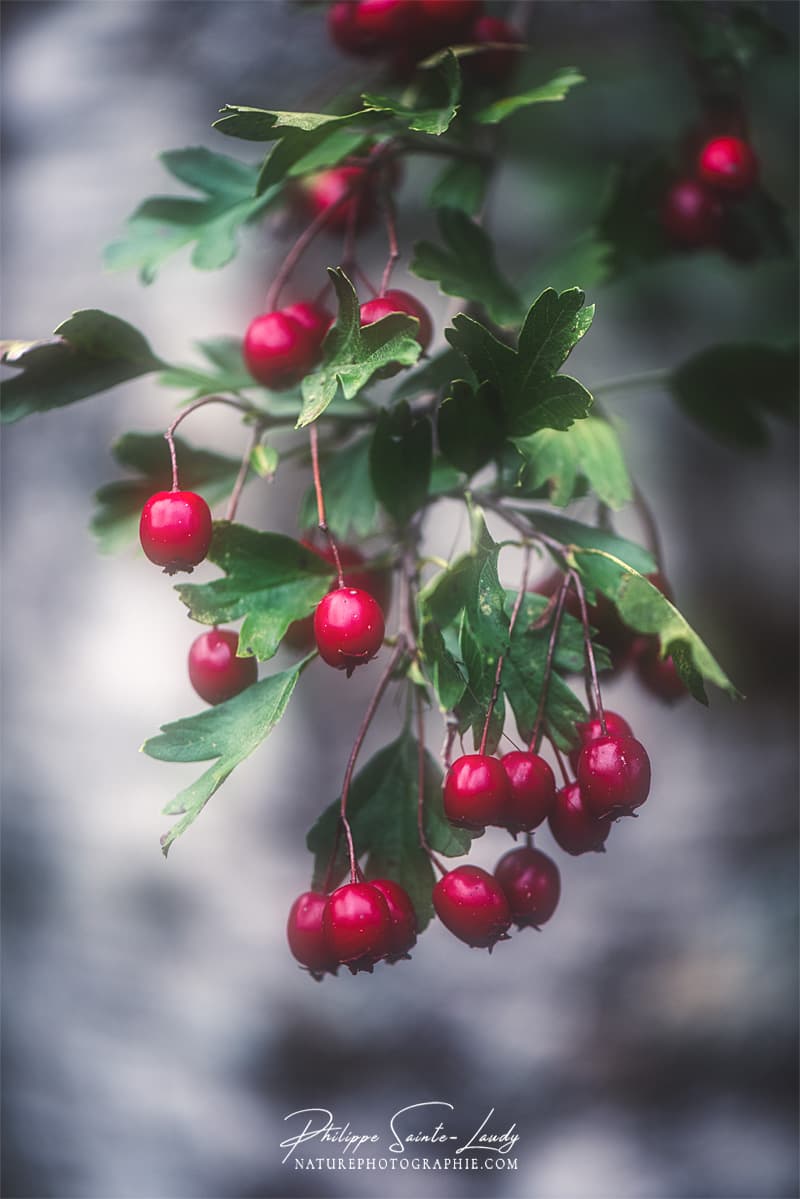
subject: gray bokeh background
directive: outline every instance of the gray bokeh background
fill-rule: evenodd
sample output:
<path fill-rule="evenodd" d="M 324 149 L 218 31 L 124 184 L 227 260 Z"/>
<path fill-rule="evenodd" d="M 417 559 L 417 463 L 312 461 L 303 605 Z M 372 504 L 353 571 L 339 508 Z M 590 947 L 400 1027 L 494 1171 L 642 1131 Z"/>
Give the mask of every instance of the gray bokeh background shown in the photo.
<path fill-rule="evenodd" d="M 100 558 L 87 531 L 93 489 L 115 476 L 107 448 L 122 430 L 163 430 L 173 399 L 148 380 L 6 429 L 3 438 L 3 1187 L 5 1196 L 169 1197 L 494 1195 L 548 1199 L 796 1196 L 796 852 L 796 469 L 794 437 L 777 428 L 771 449 L 751 457 L 712 444 L 654 392 L 631 392 L 615 404 L 630 461 L 660 517 L 670 576 L 682 605 L 749 699 L 666 709 L 626 677 L 609 686 L 608 704 L 626 714 L 652 755 L 656 783 L 643 817 L 615 829 L 608 855 L 564 861 L 562 906 L 543 934 L 522 933 L 489 958 L 431 926 L 408 964 L 314 986 L 284 950 L 284 914 L 309 877 L 304 831 L 334 794 L 375 673 L 358 672 L 348 684 L 315 664 L 276 733 L 227 783 L 165 865 L 159 852 L 160 808 L 196 771 L 149 761 L 136 748 L 165 721 L 198 710 L 184 670 L 192 629 L 165 579 L 135 552 Z M 75 308 L 99 307 L 132 321 L 168 359 L 190 361 L 194 339 L 242 330 L 261 303 L 281 248 L 279 221 L 246 232 L 238 259 L 223 272 L 197 273 L 175 258 L 151 288 L 101 270 L 100 253 L 141 197 L 170 189 L 156 151 L 195 143 L 256 159 L 259 147 L 222 139 L 209 128 L 221 102 L 313 108 L 363 69 L 330 50 L 318 8 L 267 1 L 10 0 L 3 7 L 3 336 L 44 337 Z M 536 277 L 537 263 L 590 221 L 607 163 L 626 147 L 675 134 L 694 112 L 681 58 L 651 3 L 537 4 L 531 22 L 537 80 L 563 63 L 578 63 L 592 81 L 562 105 L 545 106 L 517 137 L 532 158 L 500 180 L 491 209 L 505 263 Z M 796 328 L 795 278 L 783 261 L 743 270 L 701 254 L 599 290 L 596 326 L 574 356 L 574 374 L 592 382 L 674 362 L 714 341 L 787 336 Z M 305 1178 L 280 1163 L 284 1115 L 298 1107 L 331 1106 L 340 1120 L 380 1130 L 397 1107 L 429 1099 L 452 1101 L 462 1130 L 494 1106 L 504 1127 L 516 1119 L 521 1133 L 516 1174 L 426 1176 L 323 1173 Z M 796 206 L 796 83 L 791 57 L 767 62 L 752 78 L 753 131 L 768 187 Z M 241 515 L 256 525 L 293 532 L 303 483 L 287 469 L 247 492 Z M 236 454 L 242 432 L 222 409 L 195 417 L 189 437 Z M 452 508 L 431 529 L 430 547 L 447 554 L 459 525 Z M 367 753 L 394 734 L 400 714 L 390 701 L 370 736 Z M 414 233 L 418 170 L 401 195 L 405 245 Z M 508 840 L 490 833 L 472 851 L 489 868 Z M 336 252 L 326 245 L 308 258 L 309 281 Z M 447 307 L 429 285 L 412 284 L 439 317 Z M 794 5 L 769 6 L 794 37 Z"/>

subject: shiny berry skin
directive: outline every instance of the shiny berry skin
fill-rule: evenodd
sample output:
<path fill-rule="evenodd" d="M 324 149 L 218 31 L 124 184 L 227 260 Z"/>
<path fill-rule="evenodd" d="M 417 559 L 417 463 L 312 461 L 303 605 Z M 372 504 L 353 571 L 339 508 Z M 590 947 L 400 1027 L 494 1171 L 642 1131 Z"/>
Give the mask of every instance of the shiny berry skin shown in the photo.
<path fill-rule="evenodd" d="M 504 826 L 509 802 L 509 786 L 506 773 L 500 760 L 489 755 L 477 753 L 460 756 L 451 766 L 446 779 L 444 790 L 444 812 L 453 825 L 481 831 L 487 825 Z"/>
<path fill-rule="evenodd" d="M 210 510 L 205 500 L 195 492 L 174 490 L 157 492 L 146 501 L 140 519 L 140 541 L 145 554 L 150 561 L 162 567 L 167 575 L 182 571 L 189 573 L 206 557 L 212 537 L 212 519 Z"/>
<path fill-rule="evenodd" d="M 509 793 L 503 820 L 504 826 L 513 833 L 533 830 L 547 818 L 555 800 L 556 786 L 552 769 L 542 757 L 531 752 L 513 751 L 503 756 L 501 763 L 507 777 Z"/>
<path fill-rule="evenodd" d="M 495 868 L 494 875 L 501 886 L 508 902 L 513 922 L 521 929 L 525 927 L 539 927 L 551 918 L 558 904 L 560 893 L 560 873 L 555 863 L 543 853 L 531 847 L 522 846 L 511 850 L 502 857 Z"/>
<path fill-rule="evenodd" d="M 750 145 L 739 137 L 724 136 L 713 139 L 705 144 L 698 155 L 697 172 L 700 179 L 710 186 L 728 193 L 741 193 L 750 190 L 755 183 L 758 175 L 758 161 Z"/>
<path fill-rule="evenodd" d="M 409 957 L 409 952 L 417 942 L 418 922 L 413 904 L 406 890 L 392 879 L 373 879 L 370 884 L 383 895 L 389 911 L 391 922 L 391 931 L 389 939 L 389 953 L 386 960 L 392 963 Z"/>
<path fill-rule="evenodd" d="M 352 219 L 355 229 L 362 229 L 374 219 L 377 209 L 371 175 L 364 167 L 356 165 L 342 165 L 314 174 L 303 181 L 301 195 L 303 206 L 309 219 L 314 218 L 325 212 L 331 212 L 324 228 L 333 233 L 346 231 Z"/>
<path fill-rule="evenodd" d="M 658 641 L 654 638 L 640 638 L 634 647 L 634 660 L 638 677 L 647 690 L 667 703 L 673 703 L 685 697 L 688 692 L 671 657 L 660 659 L 658 649 Z"/>
<path fill-rule="evenodd" d="M 214 628 L 198 636 L 191 645 L 188 657 L 189 678 L 197 694 L 209 704 L 216 705 L 236 696 L 257 680 L 257 663 L 255 657 L 236 657 L 239 636 L 235 631 Z"/>
<path fill-rule="evenodd" d="M 334 320 L 330 312 L 322 306 L 313 302 L 303 301 L 286 306 L 280 310 L 283 314 L 300 324 L 310 335 L 314 346 L 315 360 L 321 356 L 323 341 Z"/>
<path fill-rule="evenodd" d="M 336 973 L 339 963 L 327 944 L 323 929 L 323 919 L 328 900 L 327 895 L 312 891 L 308 891 L 299 896 L 292 905 L 287 922 L 287 938 L 290 950 L 294 957 L 319 981 L 325 973 Z"/>
<path fill-rule="evenodd" d="M 339 544 L 337 548 L 343 571 L 344 584 L 348 588 L 363 590 L 373 596 L 383 612 L 387 610 L 391 597 L 391 575 L 385 571 L 361 569 L 365 562 L 364 556 L 355 547 Z M 284 641 L 294 649 L 309 649 L 314 643 L 314 619 L 313 615 L 294 622 L 288 628 Z M 330 564 L 335 565 L 333 552 L 329 545 L 320 548 L 306 538 L 301 538 L 300 543 Z M 336 587 L 337 583 L 333 581 L 331 589 Z"/>
<path fill-rule="evenodd" d="M 424 352 L 431 342 L 433 331 L 430 315 L 422 304 L 411 294 L 399 289 L 389 289 L 383 295 L 361 304 L 360 315 L 361 325 L 366 326 L 394 313 L 401 313 L 417 318 L 419 325 L 415 335 Z"/>
<path fill-rule="evenodd" d="M 243 344 L 243 354 L 246 366 L 250 373 L 258 382 L 271 389 L 283 390 L 297 384 L 318 360 L 319 344 L 312 333 L 297 320 L 282 311 L 261 314 L 254 318 L 246 331 Z"/>
<path fill-rule="evenodd" d="M 661 210 L 661 223 L 670 241 L 678 247 L 691 248 L 717 244 L 721 238 L 723 225 L 723 209 L 717 197 L 703 184 L 694 179 L 688 178 L 676 182 L 665 195 Z"/>
<path fill-rule="evenodd" d="M 570 751 L 569 758 L 572 768 L 576 771 L 579 757 L 585 745 L 605 735 L 622 736 L 633 736 L 632 730 L 627 721 L 619 715 L 609 710 L 605 710 L 606 733 L 604 734 L 599 717 L 595 717 L 585 722 L 577 722 L 575 728 L 579 738 L 579 743 L 577 747 Z"/>
<path fill-rule="evenodd" d="M 371 972 L 375 963 L 391 952 L 392 924 L 389 908 L 383 895 L 371 883 L 350 883 L 340 887 L 329 897 L 323 916 L 323 929 L 325 944 L 333 959 L 347 966 L 354 974 L 361 970 Z"/>
<path fill-rule="evenodd" d="M 604 845 L 611 829 L 612 819 L 608 816 L 599 818 L 593 815 L 584 804 L 580 788 L 576 781 L 567 784 L 557 792 L 555 803 L 548 819 L 551 834 L 561 849 L 573 856 L 578 856 L 590 852 L 604 852 Z"/>
<path fill-rule="evenodd" d="M 466 63 L 470 72 L 483 81 L 489 83 L 501 83 L 512 73 L 520 57 L 517 51 L 498 48 L 461 60 Z M 473 44 L 483 45 L 492 43 L 521 44 L 522 39 L 517 31 L 503 19 L 487 16 L 481 16 L 473 24 L 470 40 Z"/>
<path fill-rule="evenodd" d="M 642 744 L 632 737 L 620 736 L 607 736 L 596 739 L 584 747 L 578 760 L 577 779 L 586 808 L 596 816 L 629 814 L 644 803 L 650 793 L 651 769 L 648 755 Z"/>
<path fill-rule="evenodd" d="M 314 615 L 314 635 L 320 655 L 326 663 L 336 668 L 346 670 L 349 677 L 357 666 L 365 663 L 377 654 L 383 642 L 385 630 L 383 613 L 375 599 L 365 590 L 343 587 L 329 592 L 319 603 Z"/>
<path fill-rule="evenodd" d="M 495 878 L 480 867 L 464 865 L 451 871 L 439 880 L 433 891 L 432 900 L 438 917 L 451 933 L 472 947 L 491 949 L 500 939 L 505 939 L 511 923 L 511 911 L 502 888 Z"/>
<path fill-rule="evenodd" d="M 357 55 L 370 56 L 390 50 L 395 40 L 403 34 L 410 21 L 412 8 L 410 0 L 340 0 L 328 9 L 328 27 L 332 39 L 341 50 Z"/>

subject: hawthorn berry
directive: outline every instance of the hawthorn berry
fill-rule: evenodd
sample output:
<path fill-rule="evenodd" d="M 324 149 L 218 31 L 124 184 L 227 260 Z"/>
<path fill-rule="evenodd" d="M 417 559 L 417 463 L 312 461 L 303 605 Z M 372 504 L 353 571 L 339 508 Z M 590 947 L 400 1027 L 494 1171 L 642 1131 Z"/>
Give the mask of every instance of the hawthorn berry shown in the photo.
<path fill-rule="evenodd" d="M 190 491 L 171 490 L 157 492 L 146 501 L 140 517 L 140 541 L 146 557 L 170 575 L 181 571 L 189 573 L 206 557 L 212 538 L 212 516 L 206 501 L 199 495 Z"/>
<path fill-rule="evenodd" d="M 577 779 L 586 808 L 596 816 L 631 814 L 634 809 L 642 805 L 648 797 L 651 779 L 650 761 L 646 751 L 639 741 L 629 736 L 605 736 L 592 741 L 585 745 L 578 760 Z"/>
<path fill-rule="evenodd" d="M 665 196 L 661 210 L 661 223 L 671 242 L 679 247 L 692 248 L 719 243 L 722 232 L 724 215 L 722 205 L 712 191 L 703 184 L 692 178 L 686 178 L 674 183 Z"/>
<path fill-rule="evenodd" d="M 500 939 L 505 939 L 512 918 L 508 902 L 501 886 L 491 874 L 477 866 L 463 865 L 450 871 L 438 881 L 433 891 L 433 904 L 438 917 L 451 933 L 472 947 L 491 949 Z"/>
<path fill-rule="evenodd" d="M 346 52 L 358 55 L 369 56 L 390 50 L 395 40 L 403 34 L 410 22 L 412 9 L 411 0 L 339 0 L 328 9 L 328 26 L 332 39 L 338 47 Z"/>
<path fill-rule="evenodd" d="M 468 60 L 468 68 L 473 75 L 487 83 L 502 83 L 514 69 L 519 56 L 517 51 L 498 48 L 475 55 Z M 479 45 L 501 43 L 514 46 L 522 43 L 522 39 L 517 31 L 504 19 L 488 16 L 480 16 L 473 24 L 470 41 Z"/>
<path fill-rule="evenodd" d="M 570 751 L 569 758 L 573 770 L 577 770 L 577 765 L 580 754 L 585 745 L 605 735 L 624 736 L 633 736 L 632 729 L 626 720 L 616 713 L 609 710 L 604 711 L 606 730 L 605 734 L 599 717 L 593 717 L 588 721 L 576 723 L 575 728 L 579 738 L 578 746 Z"/>
<path fill-rule="evenodd" d="M 311 336 L 314 345 L 315 355 L 315 360 L 321 356 L 322 346 L 325 337 L 333 322 L 333 318 L 330 312 L 321 305 L 310 301 L 301 301 L 284 307 L 280 311 L 301 325 Z"/>
<path fill-rule="evenodd" d="M 326 663 L 336 668 L 346 670 L 348 678 L 357 666 L 365 663 L 375 656 L 383 643 L 385 630 L 383 613 L 378 603 L 367 591 L 355 588 L 339 587 L 327 594 L 319 603 L 314 615 L 314 635 L 320 655 Z"/>
<path fill-rule="evenodd" d="M 508 777 L 501 761 L 487 754 L 476 753 L 461 756 L 451 766 L 446 779 L 444 790 L 444 812 L 452 824 L 475 830 L 483 829 L 487 825 L 505 825 L 510 798 Z"/>
<path fill-rule="evenodd" d="M 295 901 L 290 911 L 287 923 L 287 938 L 290 950 L 295 958 L 319 981 L 325 973 L 337 973 L 339 962 L 329 947 L 323 931 L 323 919 L 328 900 L 328 895 L 313 891 L 308 891 L 300 895 Z"/>
<path fill-rule="evenodd" d="M 500 884 L 508 902 L 513 921 L 521 929 L 525 927 L 539 927 L 550 919 L 556 909 L 560 895 L 560 874 L 555 862 L 542 852 L 532 847 L 521 846 L 507 852 L 500 860 L 495 868 L 495 877 Z"/>
<path fill-rule="evenodd" d="M 393 933 L 391 914 L 384 895 L 370 883 L 350 883 L 337 888 L 328 899 L 323 916 L 323 931 L 325 944 L 333 959 L 342 964 L 346 964 L 353 974 L 361 970 L 372 972 L 374 964 L 391 952 Z"/>
<path fill-rule="evenodd" d="M 701 180 L 708 185 L 729 193 L 742 193 L 752 188 L 758 176 L 758 160 L 750 145 L 742 139 L 734 136 L 723 136 L 712 139 L 701 148 L 697 161 L 697 172 Z"/>
<path fill-rule="evenodd" d="M 421 19 L 421 23 L 438 26 L 447 31 L 459 31 L 479 17 L 483 6 L 482 0 L 417 0 L 416 9 L 418 15 Z"/>
<path fill-rule="evenodd" d="M 298 383 L 317 361 L 321 341 L 314 332 L 284 310 L 260 314 L 252 320 L 246 331 L 243 344 L 243 356 L 248 370 L 258 382 L 273 390 L 284 390 Z"/>
<path fill-rule="evenodd" d="M 391 580 L 389 572 L 366 569 L 361 569 L 365 563 L 364 557 L 356 547 L 339 544 L 337 549 L 343 570 L 344 587 L 363 590 L 372 595 L 384 613 L 389 604 L 391 596 Z M 313 615 L 294 622 L 288 628 L 284 641 L 294 649 L 306 649 L 314 644 L 314 619 Z M 301 538 L 300 543 L 330 564 L 335 565 L 334 553 L 328 544 L 323 547 L 316 546 L 307 538 Z M 334 581 L 332 589 L 338 586 Z"/>
<path fill-rule="evenodd" d="M 214 628 L 198 636 L 191 645 L 188 657 L 189 676 L 193 687 L 200 697 L 210 704 L 217 705 L 239 694 L 257 680 L 257 663 L 254 657 L 237 657 L 238 635 L 235 631 Z"/>
<path fill-rule="evenodd" d="M 390 879 L 373 879 L 370 884 L 383 895 L 387 905 L 391 921 L 391 930 L 389 938 L 389 953 L 386 960 L 392 963 L 408 957 L 417 940 L 418 923 L 415 909 L 408 893 L 401 885 Z"/>
<path fill-rule="evenodd" d="M 345 232 L 352 222 L 355 229 L 362 229 L 374 219 L 377 209 L 371 173 L 363 166 L 353 164 L 334 167 L 307 177 L 303 182 L 298 194 L 309 218 L 314 218 L 325 212 L 329 213 L 325 228 L 332 232 Z"/>
<path fill-rule="evenodd" d="M 677 670 L 672 657 L 660 658 L 657 639 L 643 637 L 634 645 L 634 660 L 638 677 L 647 690 L 668 703 L 676 702 L 687 694 L 687 689 Z"/>
<path fill-rule="evenodd" d="M 363 327 L 395 313 L 402 313 L 418 319 L 419 325 L 415 335 L 424 352 L 431 342 L 433 331 L 431 318 L 425 307 L 411 294 L 399 289 L 389 289 L 382 295 L 362 304 L 360 310 L 360 322 Z"/>
<path fill-rule="evenodd" d="M 513 833 L 533 830 L 546 819 L 555 801 L 556 785 L 552 769 L 544 758 L 531 752 L 513 751 L 504 755 L 500 760 L 508 781 L 508 798 L 503 819 L 504 826 Z"/>
<path fill-rule="evenodd" d="M 578 782 L 567 783 L 557 792 L 554 804 L 548 819 L 550 831 L 558 845 L 566 852 L 573 856 L 578 856 L 590 852 L 604 852 L 604 845 L 610 832 L 612 821 L 610 816 L 596 817 L 585 805 Z"/>

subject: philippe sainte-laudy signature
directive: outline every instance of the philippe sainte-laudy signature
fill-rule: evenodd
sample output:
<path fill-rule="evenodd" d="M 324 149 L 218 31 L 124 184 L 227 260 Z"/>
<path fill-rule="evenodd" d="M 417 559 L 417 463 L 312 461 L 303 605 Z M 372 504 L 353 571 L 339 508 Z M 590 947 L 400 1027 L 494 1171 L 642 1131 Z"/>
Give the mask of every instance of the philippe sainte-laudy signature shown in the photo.
<path fill-rule="evenodd" d="M 471 1134 L 465 1137 L 449 1132 L 446 1115 L 455 1111 L 454 1105 L 445 1101 L 431 1100 L 402 1107 L 390 1117 L 385 1132 L 364 1132 L 353 1129 L 349 1123 L 336 1124 L 332 1110 L 315 1107 L 298 1110 L 283 1118 L 294 1127 L 293 1134 L 279 1143 L 287 1151 L 282 1161 L 286 1162 L 303 1146 L 310 1142 L 335 1148 L 342 1155 L 355 1154 L 370 1147 L 377 1152 L 385 1137 L 390 1141 L 384 1152 L 402 1155 L 429 1145 L 458 1156 L 469 1151 L 504 1155 L 510 1153 L 519 1140 L 515 1121 L 506 1130 L 492 1122 L 496 1109 L 490 1108 Z"/>

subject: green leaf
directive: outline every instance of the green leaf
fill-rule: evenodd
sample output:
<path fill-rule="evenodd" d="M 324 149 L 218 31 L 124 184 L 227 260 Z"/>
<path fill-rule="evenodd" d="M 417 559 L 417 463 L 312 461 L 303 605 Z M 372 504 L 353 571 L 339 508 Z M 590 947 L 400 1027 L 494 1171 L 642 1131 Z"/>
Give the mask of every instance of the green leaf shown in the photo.
<path fill-rule="evenodd" d="M 706 646 L 682 615 L 662 593 L 627 562 L 599 549 L 580 549 L 573 552 L 575 564 L 591 588 L 601 591 L 615 606 L 626 625 L 640 633 L 658 636 L 662 655 L 672 657 L 684 683 L 700 702 L 707 702 L 698 675 L 725 691 L 733 698 L 739 698 L 739 692 L 727 677 Z"/>
<path fill-rule="evenodd" d="M 432 464 L 432 426 L 427 416 L 414 421 L 408 403 L 402 402 L 379 413 L 371 449 L 370 463 L 372 483 L 376 495 L 387 511 L 398 523 L 403 524 L 420 508 L 427 498 Z"/>
<path fill-rule="evenodd" d="M 204 199 L 170 196 L 156 196 L 144 201 L 128 220 L 125 236 L 106 247 L 103 260 L 111 270 L 138 268 L 143 283 L 151 283 L 165 260 L 182 247 L 193 244 L 192 265 L 199 269 L 219 269 L 235 257 L 239 229 L 244 224 L 258 219 L 278 196 L 277 188 L 260 195 L 255 194 L 259 169 L 198 147 L 161 154 L 161 160 L 172 175 L 204 195 Z"/>
<path fill-rule="evenodd" d="M 454 158 L 446 164 L 431 191 L 429 203 L 431 207 L 439 209 L 444 208 L 455 210 L 474 216 L 482 207 L 488 183 L 488 177 L 485 165 L 479 161 L 468 159 Z"/>
<path fill-rule="evenodd" d="M 413 398 L 418 395 L 430 392 L 439 392 L 454 379 L 465 379 L 477 386 L 477 381 L 461 356 L 454 349 L 446 348 L 425 361 L 413 371 L 409 372 L 393 393 L 393 401 Z"/>
<path fill-rule="evenodd" d="M 419 749 L 417 741 L 405 730 L 398 739 L 378 752 L 354 778 L 349 794 L 347 811 L 358 859 L 367 856 L 366 873 L 367 878 L 386 877 L 393 879 L 406 889 L 415 907 L 421 932 L 433 915 L 431 896 L 435 879 L 429 858 L 420 846 L 417 820 Z M 434 851 L 446 857 L 459 856 L 467 852 L 472 835 L 449 824 L 443 814 L 441 769 L 427 751 L 424 760 L 423 825 L 428 842 Z M 313 886 L 323 888 L 336 839 L 339 820 L 339 802 L 338 798 L 320 816 L 308 834 L 307 845 L 315 857 Z M 342 844 L 344 839 L 340 838 L 339 853 L 332 875 L 341 879 L 345 861 Z"/>
<path fill-rule="evenodd" d="M 536 529 L 557 539 L 570 549 L 596 549 L 621 558 L 637 571 L 643 574 L 655 573 L 657 564 L 651 553 L 635 543 L 612 532 L 547 512 L 521 508 Z"/>
<path fill-rule="evenodd" d="M 586 81 L 584 76 L 571 66 L 560 69 L 552 79 L 544 84 L 520 94 L 503 98 L 494 102 L 478 112 L 475 117 L 476 121 L 483 124 L 497 124 L 521 109 L 537 103 L 562 101 L 573 87 Z"/>
<path fill-rule="evenodd" d="M 188 828 L 232 771 L 254 751 L 281 718 L 288 704 L 301 671 L 310 659 L 306 659 L 288 670 L 254 684 L 232 699 L 197 715 L 162 726 L 161 733 L 146 741 L 141 749 L 151 757 L 162 761 L 179 762 L 215 762 L 196 781 L 177 795 L 164 809 L 165 815 L 181 814 L 182 818 L 160 840 L 165 857 L 174 840 Z"/>
<path fill-rule="evenodd" d="M 197 348 L 210 364 L 211 369 L 179 366 L 169 366 L 159 377 L 159 383 L 164 386 L 190 390 L 192 399 L 220 393 L 236 393 L 255 387 L 255 381 L 245 366 L 242 354 L 242 344 L 240 339 L 229 337 L 220 337 L 198 342 Z"/>
<path fill-rule="evenodd" d="M 483 305 L 493 320 L 500 324 L 513 324 L 521 318 L 523 310 L 521 299 L 501 273 L 496 263 L 493 244 L 485 231 L 464 212 L 454 208 L 442 208 L 437 213 L 438 226 L 446 247 L 441 247 L 426 241 L 416 243 L 410 270 L 419 277 L 437 282 L 444 293 L 473 300 Z"/>
<path fill-rule="evenodd" d="M 288 178 L 305 175 L 335 165 L 350 154 L 360 149 L 364 143 L 366 135 L 364 129 L 355 129 L 346 124 L 327 123 L 315 130 L 307 131 L 296 129 L 285 130 L 264 161 L 258 178 L 257 193 L 261 194 L 269 188 L 282 183 Z"/>
<path fill-rule="evenodd" d="M 111 453 L 118 464 L 134 472 L 137 477 L 113 482 L 101 487 L 95 494 L 95 508 L 90 527 L 98 540 L 100 550 L 105 553 L 113 552 L 136 539 L 141 511 L 146 500 L 155 492 L 171 488 L 171 469 L 168 449 L 162 434 L 126 433 L 113 445 Z M 237 460 L 209 451 L 194 448 L 176 436 L 175 445 L 182 486 L 202 495 L 211 506 L 230 495 L 241 464 Z"/>
<path fill-rule="evenodd" d="M 740 343 L 713 347 L 694 356 L 672 373 L 669 387 L 682 410 L 712 436 L 744 449 L 765 447 L 769 439 L 769 428 L 766 417 L 774 416 L 790 421 L 797 420 L 798 345 L 780 347 L 757 343 Z"/>
<path fill-rule="evenodd" d="M 191 618 L 205 624 L 217 624 L 244 618 L 240 632 L 238 654 L 245 656 L 252 654 L 260 660 L 271 658 L 277 650 L 290 624 L 311 614 L 331 585 L 333 569 L 324 559 L 290 538 L 278 534 L 258 532 L 243 525 L 216 522 L 208 559 L 225 571 L 225 577 L 205 584 L 181 584 L 175 588 L 184 604 L 189 608 Z"/>
<path fill-rule="evenodd" d="M 448 649 L 440 629 L 435 623 L 428 621 L 421 627 L 420 646 L 426 673 L 436 694 L 441 710 L 447 712 L 455 708 L 463 697 L 466 685 L 466 680 L 455 658 Z"/>
<path fill-rule="evenodd" d="M 496 393 L 489 387 L 483 386 L 475 390 L 463 380 L 454 380 L 447 396 L 438 411 L 437 420 L 438 441 L 442 453 L 448 461 L 465 474 L 472 475 L 491 460 L 502 444 L 502 420 L 498 420 L 495 401 Z"/>
<path fill-rule="evenodd" d="M 577 422 L 566 432 L 543 428 L 526 438 L 512 439 L 525 461 L 524 485 L 533 489 L 549 483 L 550 502 L 562 508 L 574 497 L 581 478 L 585 478 L 600 500 L 616 510 L 632 500 L 632 487 L 616 432 L 608 422 L 598 417 L 590 416 L 584 420 Z"/>
<path fill-rule="evenodd" d="M 512 437 L 524 437 L 541 428 L 568 429 L 574 421 L 586 416 L 592 403 L 591 394 L 573 378 L 557 373 L 574 347 L 591 325 L 595 307 L 584 308 L 584 293 L 574 288 L 560 294 L 546 289 L 530 308 L 521 329 L 516 351 L 501 342 L 484 326 L 464 314 L 457 315 L 446 335 L 450 343 L 468 362 L 480 382 L 493 385 L 500 398 L 506 434 Z"/>
<path fill-rule="evenodd" d="M 33 413 L 63 407 L 132 379 L 162 368 L 165 364 L 155 356 L 143 335 L 127 322 L 99 310 L 79 310 L 55 329 L 54 340 L 25 342 L 21 341 L 0 341 L 0 361 L 21 371 L 3 382 L 0 418 L 6 424 Z"/>
<path fill-rule="evenodd" d="M 414 335 L 418 325 L 417 319 L 395 313 L 362 328 L 360 322 L 360 307 L 356 292 L 350 280 L 340 268 L 328 268 L 339 303 L 337 320 L 325 339 L 323 362 L 319 369 L 305 378 L 302 385 L 303 406 L 296 425 L 299 429 L 318 419 L 340 392 L 346 400 L 352 400 L 376 372 L 393 363 L 412 365 L 421 354 L 421 347 Z"/>
<path fill-rule="evenodd" d="M 362 94 L 362 100 L 366 108 L 378 112 L 389 113 L 410 130 L 438 136 L 446 132 L 458 112 L 461 95 L 461 73 L 456 57 L 447 49 L 437 64 L 437 69 L 444 85 L 445 93 L 444 103 L 422 108 L 409 107 L 391 97 L 368 93 Z"/>
<path fill-rule="evenodd" d="M 368 113 L 364 110 L 341 115 L 273 110 L 226 104 L 219 110 L 222 115 L 211 126 L 226 135 L 257 142 L 277 140 L 285 136 L 291 131 L 313 134 L 322 129 L 333 129 L 365 117 Z"/>
<path fill-rule="evenodd" d="M 370 468 L 370 455 L 372 443 L 372 433 L 359 438 L 344 448 L 332 447 L 331 452 L 321 463 L 321 476 L 328 524 L 335 537 L 345 540 L 351 531 L 361 540 L 376 532 L 379 522 L 378 502 L 372 482 Z M 302 502 L 298 525 L 301 529 L 314 527 L 317 523 L 316 495 L 312 486 L 306 493 Z"/>

